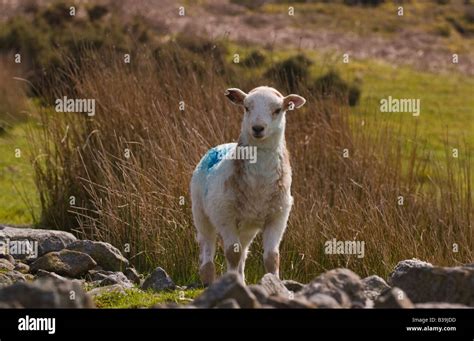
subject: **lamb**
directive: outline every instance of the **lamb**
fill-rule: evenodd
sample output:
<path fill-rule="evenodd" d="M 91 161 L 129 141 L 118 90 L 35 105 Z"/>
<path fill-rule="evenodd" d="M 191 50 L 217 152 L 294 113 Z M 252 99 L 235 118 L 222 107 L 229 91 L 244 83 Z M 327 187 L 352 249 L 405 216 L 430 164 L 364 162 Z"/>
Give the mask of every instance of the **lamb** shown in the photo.
<path fill-rule="evenodd" d="M 306 101 L 302 96 L 292 94 L 285 97 L 272 87 L 262 86 L 254 89 L 247 94 L 240 89 L 234 88 L 226 90 L 225 94 L 232 103 L 244 108 L 244 117 L 242 123 L 240 136 L 237 143 L 222 144 L 209 150 L 200 161 L 193 173 L 191 181 L 191 191 L 193 219 L 197 230 L 197 238 L 200 248 L 200 277 L 204 285 L 210 285 L 215 279 L 215 268 L 214 261 L 217 233 L 222 238 L 227 267 L 227 271 L 237 271 L 244 281 L 245 262 L 250 244 L 258 233 L 262 231 L 265 271 L 279 276 L 279 246 L 286 227 L 293 201 L 290 190 L 292 178 L 288 152 L 285 140 L 286 111 L 303 106 Z M 254 150 L 256 158 L 249 157 Z"/>

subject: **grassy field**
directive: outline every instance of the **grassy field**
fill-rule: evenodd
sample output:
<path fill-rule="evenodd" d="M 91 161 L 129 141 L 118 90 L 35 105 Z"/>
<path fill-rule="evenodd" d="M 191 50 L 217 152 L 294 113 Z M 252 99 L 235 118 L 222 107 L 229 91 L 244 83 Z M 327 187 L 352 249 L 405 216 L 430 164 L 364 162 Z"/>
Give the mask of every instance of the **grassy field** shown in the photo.
<path fill-rule="evenodd" d="M 241 115 L 222 95 L 226 87 L 240 87 L 246 91 L 260 84 L 274 85 L 283 91 L 285 85 L 267 72 L 297 54 L 304 54 L 311 64 L 304 72 L 305 83 L 299 83 L 291 90 L 307 97 L 308 105 L 288 116 L 287 138 L 292 157 L 295 205 L 282 246 L 282 274 L 286 278 L 308 281 L 322 271 L 339 266 L 349 267 L 363 276 L 376 273 L 383 276 L 402 258 L 418 257 L 442 265 L 460 264 L 472 261 L 472 167 L 470 160 L 474 143 L 474 79 L 455 70 L 454 66 L 442 72 L 430 72 L 411 66 L 394 65 L 379 59 L 353 58 L 343 64 L 342 55 L 331 52 L 278 47 L 268 49 L 255 45 L 190 36 L 183 42 L 183 35 L 171 35 L 162 43 L 145 27 L 122 27 L 114 19 L 113 36 L 124 44 L 117 49 L 106 46 L 101 50 L 73 48 L 72 66 L 47 74 L 54 87 L 43 89 L 42 101 L 34 101 L 34 118 L 28 121 L 37 127 L 27 136 L 25 130 L 28 122 L 15 124 L 0 136 L 0 189 L 0 222 L 17 224 L 37 221 L 47 227 L 74 230 L 82 237 L 107 241 L 119 247 L 126 243 L 131 245 L 133 262 L 143 273 L 160 264 L 179 285 L 197 281 L 197 246 L 194 240 L 188 185 L 192 169 L 208 147 L 237 139 Z M 317 23 L 320 29 L 327 17 L 341 18 L 327 25 L 327 30 L 345 31 L 360 26 L 360 35 L 380 34 L 385 37 L 397 34 L 392 21 L 376 15 L 393 8 L 388 5 L 377 8 L 351 8 L 338 4 L 310 4 L 303 13 L 310 18 L 322 18 Z M 333 70 L 348 84 L 355 84 L 362 92 L 357 106 L 344 105 L 336 96 L 326 98 L 314 90 L 313 83 Z M 51 113 L 51 99 L 66 95 L 97 99 L 97 116 L 90 120 L 76 114 Z M 165 300 L 176 300 L 176 292 L 165 296 L 128 292 L 126 296 L 106 295 L 97 302 L 100 307 L 147 306 Z M 324 255 L 323 242 L 332 238 L 365 240 L 369 251 L 363 260 L 347 255 Z M 421 115 L 415 118 L 410 113 L 379 113 L 379 100 L 388 97 L 421 99 Z M 247 278 L 253 283 L 262 276 L 261 239 L 251 249 Z M 443 13 L 431 14 L 420 24 L 411 13 L 406 19 L 412 29 L 429 31 L 435 28 Z M 82 24 L 87 28 L 86 38 L 108 30 L 107 21 L 73 25 L 66 16 L 61 24 L 79 31 Z M 443 44 L 471 49 L 471 43 L 450 28 Z M 232 62 L 237 52 L 243 62 L 252 52 L 262 55 L 263 62 L 255 66 L 236 65 Z M 44 58 L 53 55 L 54 43 L 48 42 L 51 28 L 42 18 L 41 37 L 49 54 L 41 54 Z M 63 47 L 74 43 L 76 31 L 63 29 Z M 285 5 L 269 4 L 262 8 L 267 13 L 281 11 Z M 124 65 L 122 52 L 133 50 L 131 65 Z M 29 150 L 42 159 L 32 167 L 27 156 Z M 34 34 L 22 20 L 19 24 L 27 38 Z M 224 271 L 224 261 L 220 253 L 217 258 L 218 271 Z M 350 148 L 351 156 L 348 160 L 341 156 L 343 148 Z M 450 155 L 451 148 L 459 148 L 459 158 L 453 159 Z M 400 194 L 407 200 L 402 208 L 396 202 Z M 128 29 L 135 30 L 132 37 L 121 37 Z M 452 252 L 453 243 L 460 244 L 460 253 Z M 102 36 L 96 42 L 100 47 L 108 41 Z M 181 99 L 186 103 L 186 110 L 178 110 Z M 16 147 L 23 151 L 20 158 L 14 157 Z M 460 20 L 461 12 L 454 11 L 452 15 Z M 124 157 L 124 150 L 131 151 L 131 157 Z M 71 195 L 78 200 L 70 205 Z M 357 17 L 364 24 L 353 22 Z"/>

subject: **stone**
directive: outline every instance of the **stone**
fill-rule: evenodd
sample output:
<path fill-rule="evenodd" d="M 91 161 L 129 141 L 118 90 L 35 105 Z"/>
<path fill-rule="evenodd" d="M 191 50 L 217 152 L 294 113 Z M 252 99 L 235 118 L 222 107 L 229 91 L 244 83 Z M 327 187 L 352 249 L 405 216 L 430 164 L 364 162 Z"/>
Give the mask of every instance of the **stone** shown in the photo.
<path fill-rule="evenodd" d="M 38 246 L 38 257 L 40 257 L 47 253 L 64 249 L 67 245 L 77 240 L 75 236 L 68 232 L 55 230 L 50 230 L 21 227 L 23 228 L 18 228 L 2 225 L 0 225 L 0 243 L 5 243 L 8 241 L 36 241 Z M 17 259 L 25 259 L 27 255 L 17 254 L 13 254 L 12 256 Z"/>
<path fill-rule="evenodd" d="M 211 284 L 201 295 L 194 300 L 193 305 L 199 308 L 210 308 L 214 307 L 221 302 L 227 299 L 231 298 L 235 299 L 238 304 L 241 308 L 258 308 L 260 305 L 256 297 L 244 284 L 241 277 L 235 272 L 228 272 L 216 281 Z"/>
<path fill-rule="evenodd" d="M 97 265 L 95 261 L 88 255 L 84 253 L 65 249 L 58 252 L 51 252 L 39 258 L 30 265 L 30 269 L 32 273 L 36 273 L 40 269 L 59 274 L 59 275 L 76 278 L 85 274 Z"/>
<path fill-rule="evenodd" d="M 285 287 L 290 291 L 294 293 L 296 293 L 300 291 L 304 288 L 305 285 L 299 282 L 292 280 L 283 280 L 282 282 Z"/>
<path fill-rule="evenodd" d="M 22 273 L 25 274 L 29 273 L 30 269 L 30 268 L 27 264 L 20 262 L 16 262 L 14 269 L 17 271 Z"/>
<path fill-rule="evenodd" d="M 126 293 L 125 288 L 123 287 L 119 284 L 114 284 L 112 285 L 104 286 L 91 289 L 88 293 L 91 297 L 95 297 L 100 296 L 106 293 L 114 293 L 121 294 L 125 295 Z"/>
<path fill-rule="evenodd" d="M 15 264 L 15 260 L 11 255 L 3 253 L 0 253 L 0 259 L 4 259 L 11 263 L 11 264 Z"/>
<path fill-rule="evenodd" d="M 403 290 L 414 303 L 435 302 L 442 302 L 460 304 L 470 306 L 474 306 L 474 268 L 468 267 L 435 267 L 431 266 L 419 267 L 410 267 L 404 268 L 402 272 L 397 265 L 389 280 L 390 284 Z"/>
<path fill-rule="evenodd" d="M 267 297 L 265 304 L 274 307 L 272 308 L 289 309 L 307 309 L 316 308 L 316 305 L 314 303 L 307 300 L 302 297 L 294 298 L 295 299 L 290 299 L 284 296 L 276 296 L 275 295 Z"/>
<path fill-rule="evenodd" d="M 85 253 L 92 257 L 96 262 L 103 270 L 112 271 L 122 271 L 127 268 L 129 264 L 128 260 L 124 257 L 118 249 L 110 244 L 105 242 L 86 240 L 77 240 L 67 246 L 67 249 L 80 252 Z"/>
<path fill-rule="evenodd" d="M 279 296 L 290 297 L 290 292 L 285 286 L 279 278 L 273 274 L 269 273 L 268 273 L 264 275 L 260 281 L 260 285 L 267 291 L 269 296 L 273 296 L 274 295 Z"/>
<path fill-rule="evenodd" d="M 53 272 L 46 271 L 41 269 L 39 269 L 36 273 L 36 277 L 37 279 L 42 278 L 46 279 L 47 278 L 52 279 L 58 281 L 66 281 L 71 280 L 67 278 L 59 275 Z"/>
<path fill-rule="evenodd" d="M 392 281 L 397 279 L 399 276 L 403 276 L 409 269 L 416 268 L 432 268 L 433 266 L 431 263 L 425 262 L 415 258 L 411 259 L 405 260 L 403 260 L 397 263 L 397 264 L 394 269 L 390 274 L 388 280 L 388 284 L 392 286 L 394 286 L 393 282 Z"/>
<path fill-rule="evenodd" d="M 5 272 L 9 271 L 14 270 L 15 266 L 15 265 L 10 262 L 6 259 L 0 259 L 0 272 Z"/>
<path fill-rule="evenodd" d="M 262 285 L 258 284 L 253 284 L 246 287 L 254 294 L 260 304 L 264 304 L 265 303 L 268 296 L 268 292 Z"/>
<path fill-rule="evenodd" d="M 57 282 L 51 279 L 40 279 L 30 283 L 26 282 L 18 282 L 10 286 L 6 287 L 0 289 L 0 303 L 8 307 L 17 308 L 17 307 L 41 309 L 48 308 L 94 308 L 93 301 L 84 291 L 79 283 L 72 281 Z"/>
<path fill-rule="evenodd" d="M 12 271 L 6 271 L 0 272 L 0 287 L 3 287 L 11 285 L 17 282 L 25 282 L 26 280 L 25 275 L 15 270 L 10 270 Z"/>
<path fill-rule="evenodd" d="M 133 283 L 121 272 L 116 272 L 100 270 L 90 270 L 86 276 L 86 280 L 93 282 L 94 285 L 101 286 L 107 286 L 111 285 L 118 284 L 125 288 L 133 288 Z"/>
<path fill-rule="evenodd" d="M 312 282 L 307 285 L 299 292 L 294 296 L 296 297 L 303 296 L 311 302 L 317 304 L 313 297 L 318 294 L 322 294 L 327 295 L 335 299 L 339 306 L 348 308 L 365 307 L 367 303 L 367 299 L 364 294 L 364 286 L 359 276 L 353 272 L 347 269 L 338 268 L 326 272 L 315 278 Z M 322 297 L 315 297 L 320 301 Z"/>
<path fill-rule="evenodd" d="M 239 309 L 240 307 L 238 303 L 235 299 L 231 298 L 230 298 L 222 301 L 215 306 L 215 308 L 222 309 Z"/>
<path fill-rule="evenodd" d="M 408 298 L 406 293 L 402 290 L 398 288 L 394 287 L 387 291 L 383 294 L 378 297 L 374 303 L 374 308 L 393 309 L 402 309 L 413 308 L 415 307 L 410 299 Z"/>
<path fill-rule="evenodd" d="M 385 280 L 380 277 L 376 275 L 372 275 L 362 279 L 362 284 L 363 282 L 365 296 L 371 300 L 374 300 L 384 292 L 390 289 L 390 287 L 386 282 Z"/>
<path fill-rule="evenodd" d="M 141 288 L 141 289 L 146 290 L 150 289 L 154 291 L 174 290 L 177 287 L 173 281 L 166 272 L 165 270 L 160 267 L 157 267 L 145 280 Z"/>
<path fill-rule="evenodd" d="M 137 285 L 141 285 L 141 278 L 139 274 L 135 268 L 129 267 L 125 269 L 124 274 L 131 282 Z"/>

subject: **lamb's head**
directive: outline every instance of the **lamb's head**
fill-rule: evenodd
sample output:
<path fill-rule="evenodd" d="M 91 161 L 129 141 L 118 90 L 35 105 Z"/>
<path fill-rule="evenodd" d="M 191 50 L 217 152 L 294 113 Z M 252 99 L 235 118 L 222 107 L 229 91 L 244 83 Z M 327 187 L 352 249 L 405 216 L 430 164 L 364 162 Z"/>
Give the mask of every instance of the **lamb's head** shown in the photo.
<path fill-rule="evenodd" d="M 242 126 L 242 133 L 246 135 L 254 144 L 273 136 L 280 135 L 284 131 L 286 119 L 285 118 L 286 111 L 303 106 L 306 101 L 303 97 L 293 94 L 283 97 L 280 92 L 275 89 L 270 87 L 262 86 L 254 89 L 247 94 L 238 88 L 227 89 L 225 95 L 235 104 L 243 107 L 245 111 Z"/>

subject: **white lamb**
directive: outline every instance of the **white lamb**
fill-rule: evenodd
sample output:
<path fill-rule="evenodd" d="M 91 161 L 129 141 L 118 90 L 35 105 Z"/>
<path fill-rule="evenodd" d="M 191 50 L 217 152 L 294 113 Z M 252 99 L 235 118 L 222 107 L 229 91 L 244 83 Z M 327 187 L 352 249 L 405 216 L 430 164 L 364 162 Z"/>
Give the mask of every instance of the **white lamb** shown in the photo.
<path fill-rule="evenodd" d="M 194 171 L 191 182 L 192 209 L 194 222 L 197 229 L 197 237 L 200 247 L 200 274 L 202 282 L 206 285 L 212 283 L 215 277 L 214 259 L 217 233 L 222 237 L 227 265 L 227 271 L 236 271 L 244 278 L 244 267 L 249 246 L 258 232 L 263 231 L 264 264 L 266 272 L 279 276 L 279 246 L 286 227 L 293 200 L 290 190 L 291 184 L 291 169 L 285 138 L 286 111 L 301 107 L 306 101 L 303 97 L 294 94 L 284 97 L 274 88 L 262 86 L 254 89 L 248 94 L 237 88 L 228 89 L 225 94 L 233 103 L 243 107 L 245 111 L 238 143 L 223 144 L 209 150 L 201 160 Z M 241 157 L 251 155 L 256 150 L 256 159 Z"/>

